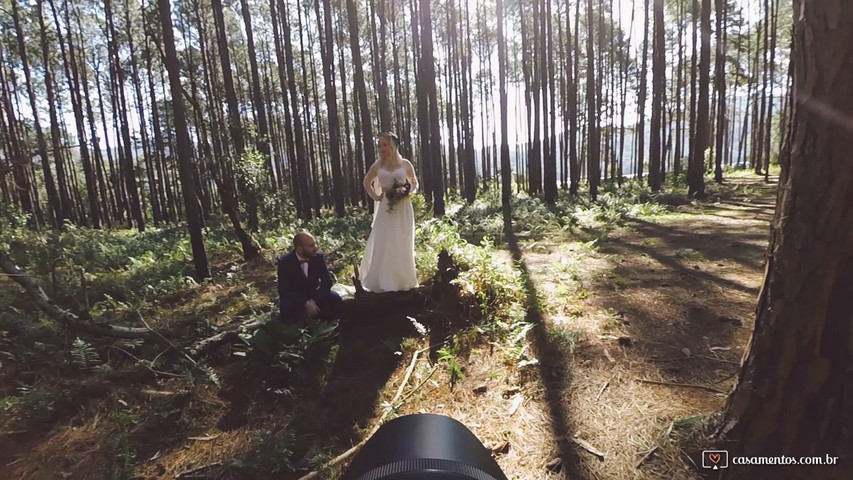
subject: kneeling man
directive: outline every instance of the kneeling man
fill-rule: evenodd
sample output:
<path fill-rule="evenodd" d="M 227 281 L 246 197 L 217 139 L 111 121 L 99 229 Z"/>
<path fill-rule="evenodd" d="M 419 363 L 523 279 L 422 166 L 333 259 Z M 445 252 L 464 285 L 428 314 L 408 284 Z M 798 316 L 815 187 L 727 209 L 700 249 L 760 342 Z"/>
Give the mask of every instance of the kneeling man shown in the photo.
<path fill-rule="evenodd" d="M 283 255 L 278 259 L 277 276 L 281 320 L 285 322 L 301 322 L 308 318 L 317 318 L 331 320 L 339 318 L 342 302 L 341 296 L 331 290 L 332 279 L 323 254 L 318 251 L 316 239 L 308 232 L 300 232 L 293 237 L 293 250 Z"/>

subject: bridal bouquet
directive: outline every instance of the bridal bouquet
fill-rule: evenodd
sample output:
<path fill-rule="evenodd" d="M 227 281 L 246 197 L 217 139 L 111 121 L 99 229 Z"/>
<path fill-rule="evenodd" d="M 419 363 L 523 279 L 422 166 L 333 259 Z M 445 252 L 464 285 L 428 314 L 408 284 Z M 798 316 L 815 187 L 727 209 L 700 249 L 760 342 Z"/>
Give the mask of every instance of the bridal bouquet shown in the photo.
<path fill-rule="evenodd" d="M 391 213 L 398 202 L 402 199 L 408 196 L 411 190 L 411 185 L 407 178 L 402 183 L 399 179 L 395 179 L 392 188 L 386 191 L 385 195 L 388 200 L 387 205 L 387 213 Z"/>

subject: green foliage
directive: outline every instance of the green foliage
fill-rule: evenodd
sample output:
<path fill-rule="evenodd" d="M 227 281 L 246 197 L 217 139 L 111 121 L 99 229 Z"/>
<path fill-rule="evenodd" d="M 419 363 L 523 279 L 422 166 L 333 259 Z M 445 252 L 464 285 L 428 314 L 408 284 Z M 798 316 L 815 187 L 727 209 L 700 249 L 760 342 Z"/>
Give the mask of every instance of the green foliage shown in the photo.
<path fill-rule="evenodd" d="M 684 428 L 689 429 L 694 427 L 700 424 L 711 416 L 708 414 L 697 414 L 687 417 L 678 419 L 674 421 L 674 427 L 679 428 Z"/>
<path fill-rule="evenodd" d="M 445 364 L 449 378 L 451 383 L 451 387 L 464 378 L 464 374 L 457 360 L 459 353 L 459 345 L 455 343 L 449 346 L 446 346 L 438 350 L 438 361 Z"/>
<path fill-rule="evenodd" d="M 241 157 L 234 165 L 235 175 L 238 185 L 241 199 L 248 201 L 255 201 L 262 212 L 276 212 L 281 206 L 281 197 L 277 197 L 273 194 L 272 181 L 269 170 L 269 158 L 257 150 L 249 148 L 244 151 Z"/>
<path fill-rule="evenodd" d="M 72 364 L 83 370 L 92 370 L 100 364 L 101 360 L 97 352 L 91 344 L 77 337 L 72 344 L 72 348 L 70 354 Z"/>
<path fill-rule="evenodd" d="M 300 326 L 273 320 L 254 332 L 239 335 L 243 342 L 242 348 L 238 347 L 234 354 L 238 356 L 246 356 L 250 354 L 254 354 L 275 366 L 289 372 L 294 372 L 300 367 L 308 354 L 313 350 L 330 342 L 337 333 L 338 321 L 319 321 L 311 320 Z"/>
<path fill-rule="evenodd" d="M 50 416 L 55 409 L 57 398 L 54 392 L 44 389 L 31 389 L 25 386 L 20 386 L 17 390 L 17 395 L 4 398 L 0 403 L 0 408 L 15 415 L 19 423 L 25 425 L 33 422 L 37 423 Z"/>
<path fill-rule="evenodd" d="M 338 478 L 337 469 L 333 466 L 329 465 L 334 458 L 331 454 L 324 452 L 320 452 L 312 457 L 309 461 L 309 464 L 312 470 L 317 472 L 320 478 L 324 480 Z"/>
<path fill-rule="evenodd" d="M 256 444 L 256 448 L 246 457 L 241 459 L 231 459 L 228 463 L 231 468 L 249 470 L 255 470 L 274 473 L 294 471 L 293 459 L 294 449 L 296 445 L 296 437 L 294 432 L 285 428 L 277 431 L 269 430 L 257 430 L 254 435 Z"/>
<path fill-rule="evenodd" d="M 573 354 L 579 341 L 580 335 L 580 331 L 556 327 L 549 327 L 546 331 L 546 337 L 550 344 L 556 347 L 564 356 L 568 357 Z"/>
<path fill-rule="evenodd" d="M 508 334 L 505 340 L 506 346 L 499 344 L 494 344 L 502 349 L 504 353 L 511 362 L 518 363 L 530 360 L 527 354 L 530 346 L 527 337 L 529 333 L 535 324 L 524 321 L 520 321 L 508 326 L 507 331 Z"/>
<path fill-rule="evenodd" d="M 139 420 L 138 416 L 132 413 L 120 410 L 114 412 L 113 417 L 113 422 L 119 430 L 106 438 L 104 451 L 106 455 L 107 460 L 105 464 L 106 470 L 105 474 L 106 478 L 118 480 L 128 480 L 135 477 L 134 466 L 134 461 L 136 457 L 136 453 L 131 444 L 129 433 L 133 425 L 137 424 Z"/>
<path fill-rule="evenodd" d="M 203 360 L 193 364 L 189 364 L 185 362 L 180 364 L 180 370 L 185 381 L 190 387 L 194 387 L 200 384 L 200 380 L 207 379 L 216 386 L 220 386 L 220 380 L 216 371 Z"/>
<path fill-rule="evenodd" d="M 17 205 L 5 202 L 0 202 L 0 250 L 7 251 L 11 250 L 12 244 L 16 243 L 20 245 L 27 233 L 26 226 L 30 217 L 22 211 Z"/>
<path fill-rule="evenodd" d="M 661 192 L 652 192 L 643 180 L 627 179 L 621 186 L 611 181 L 604 183 L 599 192 L 598 200 L 593 202 L 586 192 L 573 196 L 567 191 L 560 190 L 557 201 L 551 206 L 538 197 L 532 197 L 522 191 L 511 199 L 512 230 L 517 238 L 547 239 L 555 240 L 555 236 L 580 227 L 587 230 L 606 229 L 623 224 L 627 218 L 662 214 L 677 206 L 690 203 L 679 182 L 683 183 L 683 176 L 669 175 L 669 183 Z M 492 188 L 484 192 L 470 205 L 453 205 L 448 208 L 455 222 L 463 226 L 459 232 L 463 237 L 477 239 L 487 236 L 501 239 L 505 233 L 505 226 L 499 188 Z"/>

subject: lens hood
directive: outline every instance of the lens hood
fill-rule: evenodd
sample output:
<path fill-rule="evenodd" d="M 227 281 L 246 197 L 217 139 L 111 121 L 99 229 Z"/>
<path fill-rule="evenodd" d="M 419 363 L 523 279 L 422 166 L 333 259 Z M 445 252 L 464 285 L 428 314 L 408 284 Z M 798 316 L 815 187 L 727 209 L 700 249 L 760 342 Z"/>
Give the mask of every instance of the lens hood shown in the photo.
<path fill-rule="evenodd" d="M 354 459 L 341 480 L 508 480 L 489 452 L 471 431 L 461 423 L 447 416 L 431 414 L 414 414 L 396 418 L 384 424 L 366 444 Z"/>

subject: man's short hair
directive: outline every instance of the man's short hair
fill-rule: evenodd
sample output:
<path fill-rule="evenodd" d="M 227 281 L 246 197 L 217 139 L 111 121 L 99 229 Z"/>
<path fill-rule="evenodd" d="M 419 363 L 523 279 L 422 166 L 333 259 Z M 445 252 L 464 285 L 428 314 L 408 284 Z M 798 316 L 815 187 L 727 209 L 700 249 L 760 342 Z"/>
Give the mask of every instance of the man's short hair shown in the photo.
<path fill-rule="evenodd" d="M 311 236 L 311 234 L 303 231 L 298 233 L 293 237 L 293 247 L 296 248 L 303 245 L 305 240 Z"/>

